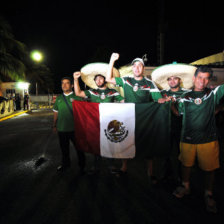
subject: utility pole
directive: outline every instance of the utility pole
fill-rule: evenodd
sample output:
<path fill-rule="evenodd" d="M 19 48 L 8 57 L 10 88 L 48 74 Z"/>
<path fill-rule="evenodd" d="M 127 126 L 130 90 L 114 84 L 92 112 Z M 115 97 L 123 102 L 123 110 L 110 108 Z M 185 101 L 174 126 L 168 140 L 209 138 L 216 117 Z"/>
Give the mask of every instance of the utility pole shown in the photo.
<path fill-rule="evenodd" d="M 158 15 L 158 20 L 157 37 L 157 64 L 159 65 L 163 65 L 164 63 L 164 51 L 165 45 L 164 47 L 165 35 L 165 26 L 164 22 L 165 8 L 165 1 L 163 0 L 159 0 L 157 1 Z"/>

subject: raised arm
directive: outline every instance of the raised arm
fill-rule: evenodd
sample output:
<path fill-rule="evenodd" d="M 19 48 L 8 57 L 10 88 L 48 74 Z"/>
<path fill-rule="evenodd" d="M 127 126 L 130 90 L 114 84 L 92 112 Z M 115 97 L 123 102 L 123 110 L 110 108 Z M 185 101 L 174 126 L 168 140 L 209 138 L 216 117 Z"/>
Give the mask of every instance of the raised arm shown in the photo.
<path fill-rule="evenodd" d="M 80 97 L 84 97 L 82 98 L 86 97 L 85 92 L 80 89 L 79 80 L 78 80 L 81 75 L 81 72 L 75 72 L 73 73 L 74 83 L 74 87 L 75 95 Z"/>
<path fill-rule="evenodd" d="M 116 84 L 115 78 L 113 76 L 113 68 L 115 61 L 119 59 L 119 54 L 117 53 L 112 53 L 109 64 L 107 72 L 106 82 L 114 84 Z"/>

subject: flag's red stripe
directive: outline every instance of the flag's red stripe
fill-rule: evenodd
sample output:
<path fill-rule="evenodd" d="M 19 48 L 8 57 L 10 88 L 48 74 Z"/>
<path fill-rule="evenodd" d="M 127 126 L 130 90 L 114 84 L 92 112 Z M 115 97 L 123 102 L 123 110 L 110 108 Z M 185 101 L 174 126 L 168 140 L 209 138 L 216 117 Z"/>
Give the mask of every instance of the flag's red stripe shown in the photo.
<path fill-rule="evenodd" d="M 74 124 L 75 126 L 75 136 L 76 148 L 83 151 L 100 155 L 100 132 L 99 111 L 99 103 L 94 103 L 82 101 L 73 101 Z"/>

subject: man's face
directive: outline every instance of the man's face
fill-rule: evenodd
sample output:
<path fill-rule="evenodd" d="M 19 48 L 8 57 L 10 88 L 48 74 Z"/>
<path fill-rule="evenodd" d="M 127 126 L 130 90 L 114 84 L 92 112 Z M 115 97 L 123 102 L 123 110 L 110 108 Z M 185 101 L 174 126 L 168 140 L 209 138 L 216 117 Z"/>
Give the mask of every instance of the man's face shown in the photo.
<path fill-rule="evenodd" d="M 169 87 L 172 89 L 172 88 L 176 88 L 180 87 L 180 85 L 181 81 L 179 77 L 172 76 L 167 79 Z"/>
<path fill-rule="evenodd" d="M 96 82 L 97 87 L 101 88 L 104 87 L 105 83 L 105 81 L 104 77 L 100 76 L 97 76 L 95 80 L 95 84 Z"/>
<path fill-rule="evenodd" d="M 134 77 L 141 77 L 142 76 L 144 71 L 144 67 L 142 63 L 138 61 L 137 61 L 133 64 L 132 68 L 133 74 L 134 72 Z"/>
<path fill-rule="evenodd" d="M 196 91 L 203 91 L 207 86 L 210 81 L 210 74 L 208 72 L 202 73 L 204 72 L 199 72 L 195 78 L 195 76 L 193 77 L 194 89 Z"/>
<path fill-rule="evenodd" d="M 70 80 L 66 79 L 62 80 L 61 84 L 63 92 L 71 92 L 72 90 L 72 83 L 71 85 Z"/>

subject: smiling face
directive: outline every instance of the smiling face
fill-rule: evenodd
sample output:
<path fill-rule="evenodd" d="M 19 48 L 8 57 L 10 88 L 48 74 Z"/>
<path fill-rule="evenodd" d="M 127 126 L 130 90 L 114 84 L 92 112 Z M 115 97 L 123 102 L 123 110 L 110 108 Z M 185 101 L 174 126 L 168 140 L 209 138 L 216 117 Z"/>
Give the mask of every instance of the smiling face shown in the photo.
<path fill-rule="evenodd" d="M 180 78 L 175 76 L 172 76 L 167 79 L 169 87 L 172 89 L 174 89 L 179 88 L 181 83 L 181 79 Z"/>
<path fill-rule="evenodd" d="M 206 72 L 200 72 L 197 74 L 198 75 L 193 77 L 194 89 L 196 91 L 203 91 L 207 86 L 210 81 L 210 73 Z"/>
<path fill-rule="evenodd" d="M 133 64 L 132 69 L 133 73 L 135 78 L 141 78 L 143 76 L 144 68 L 143 64 L 139 61 L 137 61 Z"/>

